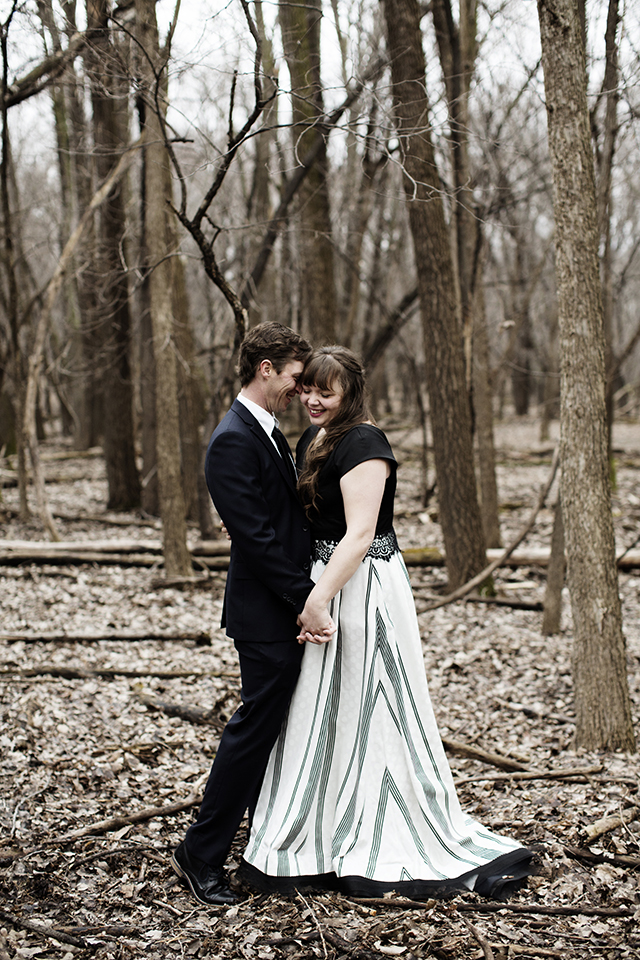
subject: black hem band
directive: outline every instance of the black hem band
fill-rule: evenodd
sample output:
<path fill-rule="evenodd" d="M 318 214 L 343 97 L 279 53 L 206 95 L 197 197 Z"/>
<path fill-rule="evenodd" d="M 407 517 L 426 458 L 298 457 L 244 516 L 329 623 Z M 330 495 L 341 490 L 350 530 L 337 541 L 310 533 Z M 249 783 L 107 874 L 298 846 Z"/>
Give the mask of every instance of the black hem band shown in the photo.
<path fill-rule="evenodd" d="M 243 859 L 236 874 L 237 878 L 259 893 L 290 895 L 297 891 L 306 892 L 338 891 L 351 896 L 366 898 L 380 897 L 390 892 L 415 900 L 423 900 L 445 896 L 457 891 L 471 891 L 490 899 L 503 900 L 514 894 L 534 871 L 532 865 L 533 853 L 525 848 L 518 848 L 456 878 L 441 880 L 380 881 L 358 876 L 347 876 L 339 877 L 334 873 L 298 876 L 273 876 L 264 873 Z"/>

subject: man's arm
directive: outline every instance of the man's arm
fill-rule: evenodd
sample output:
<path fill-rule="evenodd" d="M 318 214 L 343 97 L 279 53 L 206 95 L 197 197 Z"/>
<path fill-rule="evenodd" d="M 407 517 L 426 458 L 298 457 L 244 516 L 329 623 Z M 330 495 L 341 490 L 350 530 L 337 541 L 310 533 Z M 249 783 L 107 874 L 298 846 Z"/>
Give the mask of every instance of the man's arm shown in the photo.
<path fill-rule="evenodd" d="M 279 508 L 278 497 L 289 495 L 277 488 L 265 490 L 264 469 L 259 456 L 249 440 L 238 432 L 227 430 L 216 436 L 209 450 L 206 463 L 207 483 L 214 503 L 239 555 L 240 560 L 250 573 L 277 596 L 289 603 L 300 613 L 314 585 L 309 576 L 287 555 L 273 525 L 272 516 Z M 320 635 L 332 625 L 327 611 L 314 621 L 312 632 Z"/>

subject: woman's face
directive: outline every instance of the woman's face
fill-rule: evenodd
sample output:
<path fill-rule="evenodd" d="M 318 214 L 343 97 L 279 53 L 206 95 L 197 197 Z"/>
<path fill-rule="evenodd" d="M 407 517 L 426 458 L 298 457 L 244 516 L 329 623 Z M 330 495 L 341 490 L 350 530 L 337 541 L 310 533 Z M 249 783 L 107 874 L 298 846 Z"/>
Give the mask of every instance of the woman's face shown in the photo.
<path fill-rule="evenodd" d="M 321 390 L 316 385 L 303 385 L 300 397 L 302 404 L 306 407 L 311 423 L 325 428 L 334 418 L 340 409 L 344 392 L 336 381 L 330 388 Z"/>

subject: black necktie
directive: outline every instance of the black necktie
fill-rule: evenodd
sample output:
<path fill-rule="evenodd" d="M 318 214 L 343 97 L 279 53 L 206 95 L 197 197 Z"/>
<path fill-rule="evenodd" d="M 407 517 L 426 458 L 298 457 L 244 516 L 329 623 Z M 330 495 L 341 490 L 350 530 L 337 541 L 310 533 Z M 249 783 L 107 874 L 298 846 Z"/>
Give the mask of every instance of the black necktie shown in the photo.
<path fill-rule="evenodd" d="M 292 482 L 295 487 L 297 480 L 297 476 L 290 449 L 286 439 L 278 427 L 273 427 L 272 436 L 275 441 L 279 451 L 288 470 Z"/>

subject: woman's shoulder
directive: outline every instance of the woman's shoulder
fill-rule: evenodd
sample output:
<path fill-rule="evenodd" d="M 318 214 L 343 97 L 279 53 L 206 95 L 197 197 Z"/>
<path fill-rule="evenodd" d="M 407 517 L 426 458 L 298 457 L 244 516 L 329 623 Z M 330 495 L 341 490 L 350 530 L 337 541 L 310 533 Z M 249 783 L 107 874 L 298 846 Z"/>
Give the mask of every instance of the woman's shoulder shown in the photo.
<path fill-rule="evenodd" d="M 390 460 L 395 463 L 395 459 L 389 442 L 383 431 L 376 425 L 368 422 L 353 426 L 340 440 L 333 452 L 337 462 L 348 462 L 354 465 L 367 459 L 374 459 L 378 458 Z"/>

